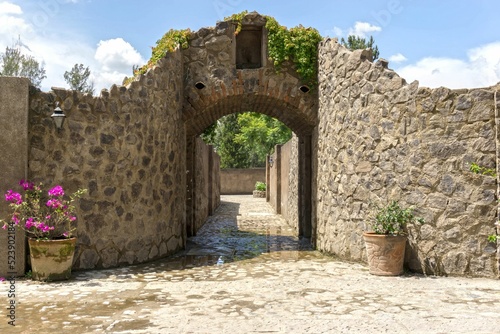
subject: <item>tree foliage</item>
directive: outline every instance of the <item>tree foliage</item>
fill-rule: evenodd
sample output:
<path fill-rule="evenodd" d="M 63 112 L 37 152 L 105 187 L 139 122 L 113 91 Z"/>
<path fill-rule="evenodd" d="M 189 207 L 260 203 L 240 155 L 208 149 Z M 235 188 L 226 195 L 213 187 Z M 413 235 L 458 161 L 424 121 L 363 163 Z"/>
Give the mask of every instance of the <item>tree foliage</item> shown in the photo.
<path fill-rule="evenodd" d="M 238 114 L 231 114 L 220 119 L 217 124 L 214 130 L 215 132 L 213 145 L 214 145 L 217 152 L 221 158 L 221 168 L 248 168 L 248 155 L 243 145 L 234 140 L 234 134 L 240 132 L 240 127 L 238 121 Z"/>
<path fill-rule="evenodd" d="M 265 166 L 266 156 L 273 151 L 275 145 L 279 144 L 283 144 L 290 140 L 292 134 L 291 130 L 278 120 L 269 116 L 252 112 L 239 114 L 238 121 L 240 128 L 240 132 L 235 134 L 234 140 L 243 146 L 248 153 L 249 164 L 253 167 L 260 167 Z"/>
<path fill-rule="evenodd" d="M 370 48 L 372 49 L 373 56 L 373 60 L 379 58 L 379 53 L 378 46 L 376 46 L 372 35 L 369 39 L 368 41 L 364 38 L 357 36 L 353 35 L 349 35 L 347 38 L 347 42 L 344 38 L 342 38 L 340 43 L 344 46 L 351 50 L 363 49 Z"/>
<path fill-rule="evenodd" d="M 31 83 L 38 88 L 40 88 L 42 80 L 46 78 L 46 72 L 43 65 L 42 65 L 32 56 L 22 54 L 20 48 L 21 42 L 18 40 L 18 44 L 12 48 L 7 47 L 4 53 L 1 54 L 1 60 L 0 75 L 3 76 L 25 77 L 30 79 Z"/>
<path fill-rule="evenodd" d="M 69 84 L 71 90 L 75 90 L 80 92 L 94 94 L 94 84 L 92 81 L 88 81 L 91 73 L 90 69 L 82 64 L 75 64 L 70 71 L 65 71 L 64 76 L 65 81 Z"/>
<path fill-rule="evenodd" d="M 214 146 L 221 158 L 221 168 L 238 168 L 261 167 L 265 166 L 267 155 L 273 151 L 275 145 L 279 144 L 283 144 L 290 140 L 292 134 L 291 130 L 278 120 L 263 114 L 251 112 L 237 114 L 233 114 L 223 117 L 216 123 L 205 130 L 201 137 L 206 142 Z"/>

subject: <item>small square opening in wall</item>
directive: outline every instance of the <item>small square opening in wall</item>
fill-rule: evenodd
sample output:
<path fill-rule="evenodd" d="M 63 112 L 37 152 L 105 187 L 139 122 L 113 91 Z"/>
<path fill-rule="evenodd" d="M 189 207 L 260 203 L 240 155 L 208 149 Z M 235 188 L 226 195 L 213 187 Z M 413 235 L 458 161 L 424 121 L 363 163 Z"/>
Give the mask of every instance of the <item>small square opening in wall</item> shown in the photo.
<path fill-rule="evenodd" d="M 243 26 L 241 30 L 236 37 L 236 69 L 254 69 L 262 67 L 262 27 L 248 26 Z"/>

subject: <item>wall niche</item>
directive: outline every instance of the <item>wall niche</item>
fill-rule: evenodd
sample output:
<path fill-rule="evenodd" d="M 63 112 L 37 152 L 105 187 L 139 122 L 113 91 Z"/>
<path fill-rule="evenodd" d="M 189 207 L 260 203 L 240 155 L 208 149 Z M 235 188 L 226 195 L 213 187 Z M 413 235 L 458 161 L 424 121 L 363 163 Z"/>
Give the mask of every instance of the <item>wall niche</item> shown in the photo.
<path fill-rule="evenodd" d="M 241 30 L 236 37 L 236 69 L 255 69 L 263 67 L 263 26 L 243 26 Z"/>

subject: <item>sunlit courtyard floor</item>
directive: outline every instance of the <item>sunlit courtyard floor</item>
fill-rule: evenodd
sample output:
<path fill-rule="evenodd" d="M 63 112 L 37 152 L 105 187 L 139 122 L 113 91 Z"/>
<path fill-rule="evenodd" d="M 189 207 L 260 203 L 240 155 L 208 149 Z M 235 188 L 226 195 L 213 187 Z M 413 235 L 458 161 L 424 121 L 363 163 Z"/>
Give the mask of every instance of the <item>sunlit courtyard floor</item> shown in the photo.
<path fill-rule="evenodd" d="M 197 236 L 190 239 L 186 251 L 165 259 L 148 264 L 113 269 L 75 272 L 71 281 L 52 283 L 41 283 L 20 279 L 16 284 L 17 304 L 15 328 L 7 324 L 7 282 L 0 283 L 0 333 L 270 333 L 498 333 L 500 326 L 500 280 L 436 277 L 408 274 L 398 277 L 379 277 L 370 275 L 365 265 L 342 262 L 310 249 L 308 240 L 300 240 L 280 217 L 275 215 L 264 199 L 247 196 L 222 196 L 222 206 L 209 219 Z M 216 264 L 220 257 L 223 264 Z"/>

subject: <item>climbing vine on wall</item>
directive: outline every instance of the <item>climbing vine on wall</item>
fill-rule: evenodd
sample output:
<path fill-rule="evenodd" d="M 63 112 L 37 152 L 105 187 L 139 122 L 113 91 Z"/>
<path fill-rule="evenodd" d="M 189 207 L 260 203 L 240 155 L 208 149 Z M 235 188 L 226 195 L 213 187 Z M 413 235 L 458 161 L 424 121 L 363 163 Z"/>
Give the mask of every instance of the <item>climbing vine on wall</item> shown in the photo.
<path fill-rule="evenodd" d="M 134 70 L 134 77 L 144 74 L 148 69 L 153 67 L 160 59 L 164 57 L 167 52 L 172 52 L 179 46 L 183 49 L 188 48 L 189 44 L 189 37 L 191 33 L 190 29 L 177 30 L 171 29 L 160 38 L 156 43 L 156 46 L 152 48 L 152 54 L 147 64 L 141 67 Z M 132 80 L 133 80 L 133 77 L 125 79 L 124 84 L 126 84 Z"/>
<path fill-rule="evenodd" d="M 317 47 L 322 38 L 317 29 L 303 27 L 302 25 L 289 29 L 280 25 L 272 16 L 265 16 L 266 20 L 266 28 L 268 32 L 268 55 L 278 72 L 285 61 L 292 61 L 296 67 L 296 71 L 307 84 L 312 85 L 316 84 L 317 70 Z M 226 21 L 233 21 L 237 23 L 236 34 L 242 29 L 242 21 L 248 11 L 244 11 L 225 18 Z"/>
<path fill-rule="evenodd" d="M 237 25 L 237 27 L 235 31 L 235 34 L 237 34 L 241 31 L 242 27 L 242 21 L 244 17 L 248 14 L 248 12 L 247 10 L 243 11 L 243 12 L 231 15 L 232 16 L 226 17 L 223 19 L 226 21 L 234 21 Z"/>

